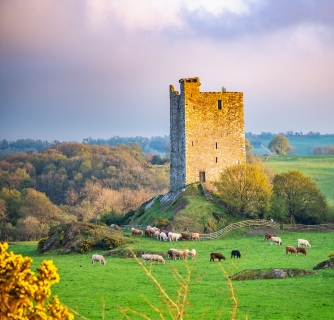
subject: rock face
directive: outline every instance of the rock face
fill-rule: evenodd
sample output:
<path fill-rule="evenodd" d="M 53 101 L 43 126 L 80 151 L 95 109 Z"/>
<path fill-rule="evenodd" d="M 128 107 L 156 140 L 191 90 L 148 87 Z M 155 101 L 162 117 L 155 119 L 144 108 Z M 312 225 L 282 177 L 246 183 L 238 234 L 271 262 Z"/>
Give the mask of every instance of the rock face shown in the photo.
<path fill-rule="evenodd" d="M 313 266 L 313 270 L 324 269 L 330 268 L 334 268 L 334 258 L 329 258 L 331 259 L 326 260 L 322 262 L 321 262 L 314 267 Z"/>
<path fill-rule="evenodd" d="M 244 270 L 231 276 L 230 277 L 231 280 L 241 281 L 242 280 L 248 280 L 269 279 L 281 279 L 299 276 L 314 274 L 316 274 L 316 272 L 309 270 L 293 268 L 275 268 L 273 269 L 254 269 Z"/>

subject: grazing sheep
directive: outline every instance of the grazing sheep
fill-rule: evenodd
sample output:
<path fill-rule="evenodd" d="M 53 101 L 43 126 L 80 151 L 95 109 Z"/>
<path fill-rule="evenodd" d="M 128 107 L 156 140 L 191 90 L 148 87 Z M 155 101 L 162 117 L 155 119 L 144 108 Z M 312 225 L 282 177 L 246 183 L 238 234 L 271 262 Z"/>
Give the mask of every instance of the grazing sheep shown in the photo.
<path fill-rule="evenodd" d="M 176 241 L 181 238 L 181 234 L 177 233 L 175 233 L 169 232 L 168 237 L 169 241 L 171 242 Z"/>
<path fill-rule="evenodd" d="M 186 233 L 181 233 L 181 240 L 190 240 L 191 237 L 190 234 Z"/>
<path fill-rule="evenodd" d="M 153 254 L 143 254 L 142 257 L 142 263 L 146 264 L 147 259 L 148 260 L 151 261 L 152 255 Z"/>
<path fill-rule="evenodd" d="M 231 254 L 231 258 L 234 257 L 241 258 L 241 255 L 239 250 L 232 250 Z"/>
<path fill-rule="evenodd" d="M 296 254 L 297 256 L 299 252 L 300 252 L 306 256 L 306 249 L 302 247 L 297 247 L 296 250 L 297 254 Z"/>
<path fill-rule="evenodd" d="M 264 241 L 268 240 L 272 237 L 276 237 L 276 234 L 266 234 L 264 240 Z"/>
<path fill-rule="evenodd" d="M 174 250 L 173 253 L 173 257 L 175 261 L 177 256 L 179 260 L 182 258 L 184 259 L 188 257 L 187 251 L 185 250 Z"/>
<path fill-rule="evenodd" d="M 152 253 L 151 262 L 152 263 L 154 264 L 155 261 L 157 261 L 157 263 L 162 262 L 160 263 L 165 264 L 165 261 L 161 255 L 153 254 Z"/>
<path fill-rule="evenodd" d="M 190 250 L 186 249 L 188 257 L 189 255 L 192 256 L 193 261 L 195 258 L 196 260 L 196 250 L 194 249 Z"/>
<path fill-rule="evenodd" d="M 102 255 L 94 254 L 92 256 L 92 264 L 95 264 L 95 262 L 100 262 L 100 265 L 105 265 L 106 263 L 105 259 Z"/>
<path fill-rule="evenodd" d="M 132 234 L 132 236 L 138 235 L 142 236 L 140 235 L 143 235 L 143 231 L 142 230 L 134 229 L 136 228 L 131 228 Z"/>
<path fill-rule="evenodd" d="M 167 257 L 171 259 L 172 259 L 174 255 L 173 252 L 178 250 L 176 249 L 169 249 L 167 253 Z"/>
<path fill-rule="evenodd" d="M 160 237 L 160 231 L 156 230 L 158 231 L 155 231 L 154 236 L 154 238 L 155 236 L 158 241 Z"/>
<path fill-rule="evenodd" d="M 191 239 L 194 240 L 199 240 L 199 233 L 191 233 Z"/>
<path fill-rule="evenodd" d="M 151 232 L 150 229 L 146 229 L 145 231 L 145 235 L 149 237 L 151 236 Z"/>
<path fill-rule="evenodd" d="M 293 252 L 297 257 L 297 250 L 292 246 L 286 246 L 286 253 L 287 255 L 290 251 L 291 255 Z"/>
<path fill-rule="evenodd" d="M 167 240 L 168 238 L 165 232 L 161 232 L 160 235 L 160 240 L 168 241 Z"/>
<path fill-rule="evenodd" d="M 210 253 L 210 262 L 213 261 L 214 263 L 215 259 L 218 259 L 220 263 L 220 261 L 221 259 L 226 260 L 226 257 L 220 253 Z"/>
<path fill-rule="evenodd" d="M 301 247 L 299 246 L 304 245 L 306 246 L 304 247 L 311 248 L 311 246 L 309 242 L 309 241 L 302 239 L 298 239 L 297 242 L 297 247 Z"/>
<path fill-rule="evenodd" d="M 281 238 L 277 237 L 272 237 L 270 238 L 271 244 L 272 246 L 274 242 L 275 243 L 277 244 L 275 245 L 282 245 L 282 241 Z"/>

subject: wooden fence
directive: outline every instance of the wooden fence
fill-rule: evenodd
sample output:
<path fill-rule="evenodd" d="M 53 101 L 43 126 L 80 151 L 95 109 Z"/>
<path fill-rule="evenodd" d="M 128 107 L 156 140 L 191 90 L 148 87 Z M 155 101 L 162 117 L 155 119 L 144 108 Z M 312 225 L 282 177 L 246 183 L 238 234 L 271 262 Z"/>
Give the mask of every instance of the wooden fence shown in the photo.
<path fill-rule="evenodd" d="M 323 230 L 334 229 L 334 223 L 330 223 L 328 224 L 311 225 L 295 224 L 283 224 L 283 229 L 286 230 L 310 230 L 319 231 Z"/>
<path fill-rule="evenodd" d="M 275 229 L 280 229 L 280 225 L 277 223 L 270 220 L 247 220 L 231 224 L 220 230 L 212 233 L 206 234 L 200 234 L 200 240 L 211 240 L 220 238 L 223 235 L 232 230 L 248 227 L 248 228 L 253 227 L 267 227 Z"/>

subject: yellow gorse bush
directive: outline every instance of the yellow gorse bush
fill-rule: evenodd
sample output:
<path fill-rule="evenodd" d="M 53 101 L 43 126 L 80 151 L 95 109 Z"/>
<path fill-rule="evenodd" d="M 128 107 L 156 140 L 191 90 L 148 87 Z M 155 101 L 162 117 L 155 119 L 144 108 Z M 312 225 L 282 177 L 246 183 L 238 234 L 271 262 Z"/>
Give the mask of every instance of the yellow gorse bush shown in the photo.
<path fill-rule="evenodd" d="M 55 283 L 59 282 L 60 278 L 57 272 L 57 268 L 52 261 L 43 261 L 37 271 L 37 275 L 29 268 L 32 262 L 31 258 L 20 255 L 16 255 L 12 252 L 8 253 L 8 243 L 0 243 L 0 320 L 11 319 L 23 320 L 28 319 L 38 320 L 65 319 L 74 319 L 73 314 L 69 312 L 68 308 L 60 303 L 57 296 L 52 297 L 51 301 L 47 301 L 51 294 L 51 285 Z"/>

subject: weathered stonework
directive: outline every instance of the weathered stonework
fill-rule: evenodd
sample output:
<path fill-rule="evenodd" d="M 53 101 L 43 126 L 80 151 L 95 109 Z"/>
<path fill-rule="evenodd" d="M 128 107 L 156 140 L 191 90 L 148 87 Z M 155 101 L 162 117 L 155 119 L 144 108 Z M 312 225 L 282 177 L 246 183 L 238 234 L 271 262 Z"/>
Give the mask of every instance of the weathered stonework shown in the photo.
<path fill-rule="evenodd" d="M 191 183 L 197 182 L 214 181 L 218 179 L 221 172 L 227 166 L 245 162 L 244 108 L 243 103 L 243 92 L 225 92 L 225 88 L 220 92 L 200 92 L 200 78 L 185 78 L 180 80 L 180 93 L 174 90 L 173 84 L 170 88 L 170 128 L 171 150 L 170 175 L 170 191 L 176 191 Z"/>

